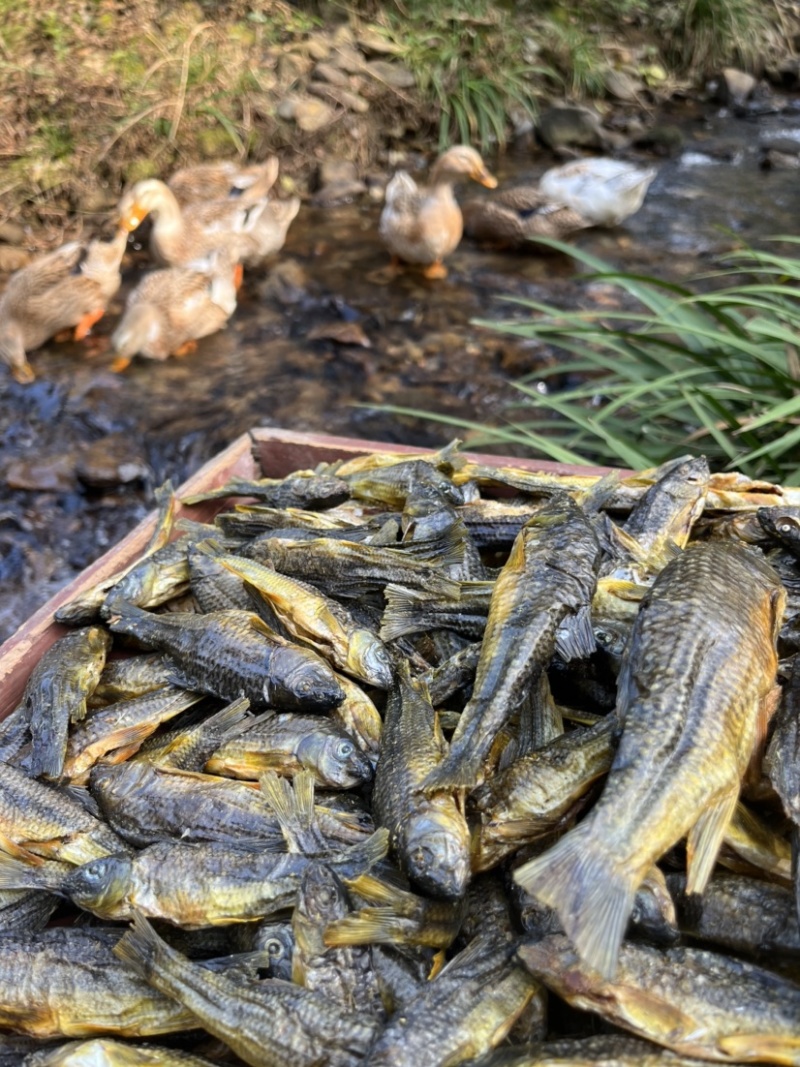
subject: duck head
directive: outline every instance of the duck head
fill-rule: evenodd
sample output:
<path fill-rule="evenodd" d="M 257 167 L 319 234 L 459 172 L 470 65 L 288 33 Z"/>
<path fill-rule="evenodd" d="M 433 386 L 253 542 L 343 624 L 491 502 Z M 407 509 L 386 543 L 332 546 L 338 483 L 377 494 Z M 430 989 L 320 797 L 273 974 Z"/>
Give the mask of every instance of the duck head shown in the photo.
<path fill-rule="evenodd" d="M 120 202 L 118 209 L 120 227 L 130 233 L 137 228 L 148 214 L 158 212 L 177 204 L 173 195 L 165 183 L 156 179 L 146 179 L 136 183 L 125 195 Z"/>
<path fill-rule="evenodd" d="M 434 166 L 432 173 L 432 181 L 448 181 L 452 182 L 464 178 L 469 178 L 488 188 L 495 188 L 498 184 L 496 179 L 488 170 L 478 152 L 470 146 L 460 145 L 451 148 L 441 155 Z"/>

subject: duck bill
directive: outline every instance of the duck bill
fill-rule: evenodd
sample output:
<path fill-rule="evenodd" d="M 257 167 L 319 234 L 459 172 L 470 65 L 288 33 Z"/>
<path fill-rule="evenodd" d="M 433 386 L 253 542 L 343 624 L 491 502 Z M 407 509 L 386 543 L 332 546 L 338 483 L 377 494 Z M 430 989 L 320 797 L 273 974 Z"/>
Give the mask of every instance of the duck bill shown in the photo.
<path fill-rule="evenodd" d="M 142 222 L 147 212 L 140 210 L 138 205 L 134 205 L 129 211 L 122 215 L 119 221 L 119 228 L 127 233 L 134 231 Z"/>
<path fill-rule="evenodd" d="M 497 178 L 484 169 L 471 174 L 473 180 L 490 189 L 492 189 L 496 187 L 498 183 Z"/>

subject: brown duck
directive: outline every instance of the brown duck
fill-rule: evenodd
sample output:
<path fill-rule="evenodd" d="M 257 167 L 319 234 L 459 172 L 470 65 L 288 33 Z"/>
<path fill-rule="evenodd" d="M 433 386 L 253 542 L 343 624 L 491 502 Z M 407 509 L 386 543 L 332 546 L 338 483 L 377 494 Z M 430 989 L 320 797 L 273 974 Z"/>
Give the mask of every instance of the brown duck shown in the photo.
<path fill-rule="evenodd" d="M 209 162 L 182 168 L 172 174 L 167 183 L 181 206 L 194 203 L 239 198 L 239 203 L 253 203 L 268 194 L 278 177 L 279 163 L 277 157 L 271 156 L 262 163 L 246 165 L 230 161 Z"/>
<path fill-rule="evenodd" d="M 591 226 L 591 222 L 574 209 L 545 196 L 535 187 L 521 185 L 484 197 L 474 197 L 463 204 L 464 233 L 475 240 L 507 246 L 524 246 L 531 238 L 544 237 L 560 239 L 575 231 Z"/>
<path fill-rule="evenodd" d="M 149 359 L 166 360 L 170 355 L 183 356 L 195 350 L 197 340 L 220 330 L 227 322 L 236 307 L 239 270 L 224 252 L 212 256 L 205 271 L 174 267 L 154 271 L 146 275 L 139 285 L 129 296 L 124 314 L 111 339 L 116 358 L 111 368 L 118 372 L 125 370 L 137 353 Z"/>
<path fill-rule="evenodd" d="M 406 171 L 398 171 L 387 184 L 384 207 L 379 222 L 379 235 L 393 256 L 393 266 L 397 266 L 399 261 L 422 266 L 424 275 L 429 278 L 445 278 L 448 272 L 442 261 L 459 245 L 463 230 L 462 214 L 454 194 L 454 184 L 463 178 L 469 178 L 489 188 L 494 188 L 498 182 L 488 171 L 479 154 L 470 146 L 456 146 L 443 153 L 434 164 L 427 188 L 420 188 Z"/>
<path fill-rule="evenodd" d="M 168 184 L 156 179 L 146 179 L 135 184 L 123 197 L 119 206 L 120 223 L 128 231 L 135 230 L 147 215 L 151 215 L 153 222 L 150 240 L 150 250 L 157 262 L 165 266 L 188 267 L 203 261 L 216 250 L 224 249 L 235 262 L 253 266 L 282 249 L 290 224 L 299 212 L 300 200 L 296 197 L 286 200 L 275 200 L 264 196 L 253 202 L 240 198 L 193 202 L 182 208 Z"/>
<path fill-rule="evenodd" d="M 74 328 L 74 340 L 82 340 L 101 317 L 121 284 L 120 264 L 126 245 L 127 233 L 121 229 L 111 241 L 71 242 L 36 259 L 12 275 L 0 299 L 0 358 L 11 367 L 12 377 L 25 384 L 34 380 L 34 372 L 27 360 L 27 354 L 64 330 Z"/>

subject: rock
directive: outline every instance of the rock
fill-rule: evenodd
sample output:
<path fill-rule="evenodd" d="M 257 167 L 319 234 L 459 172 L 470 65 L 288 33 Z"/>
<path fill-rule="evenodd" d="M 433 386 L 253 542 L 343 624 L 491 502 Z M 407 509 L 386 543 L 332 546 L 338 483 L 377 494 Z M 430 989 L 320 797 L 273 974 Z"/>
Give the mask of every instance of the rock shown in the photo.
<path fill-rule="evenodd" d="M 67 492 L 75 489 L 75 456 L 69 452 L 53 456 L 40 456 L 16 459 L 8 465 L 5 471 L 5 480 L 9 489 L 46 492 Z"/>
<path fill-rule="evenodd" d="M 326 159 L 320 165 L 318 173 L 318 186 L 323 187 L 336 182 L 352 182 L 358 180 L 358 173 L 356 165 L 352 161 L 339 159 Z"/>
<path fill-rule="evenodd" d="M 24 249 L 13 247 L 9 245 L 0 245 L 0 273 L 12 273 L 27 265 L 32 260 L 32 255 Z"/>
<path fill-rule="evenodd" d="M 604 75 L 604 79 L 606 90 L 610 95 L 624 102 L 642 104 L 642 92 L 645 87 L 639 79 L 633 77 L 625 71 L 609 68 Z"/>
<path fill-rule="evenodd" d="M 75 472 L 82 483 L 92 488 L 101 489 L 111 488 L 147 478 L 152 473 L 143 456 L 137 455 L 130 434 L 112 433 L 88 445 L 78 460 Z"/>
<path fill-rule="evenodd" d="M 319 62 L 327 59 L 331 51 L 331 41 L 327 35 L 323 34 L 314 34 L 305 42 L 304 49 L 307 55 L 312 59 Z"/>
<path fill-rule="evenodd" d="M 297 104 L 297 98 L 292 95 L 286 97 L 279 102 L 275 110 L 277 115 L 281 118 L 287 121 L 292 121 L 295 116 Z"/>
<path fill-rule="evenodd" d="M 262 298 L 272 299 L 283 305 L 290 305 L 299 303 L 306 298 L 308 285 L 308 277 L 302 265 L 293 259 L 283 259 L 273 267 L 260 290 Z"/>
<path fill-rule="evenodd" d="M 331 340 L 340 344 L 351 345 L 357 345 L 367 348 L 372 348 L 372 343 L 362 328 L 357 322 L 333 322 L 324 323 L 312 328 L 307 334 L 307 340 Z"/>
<path fill-rule="evenodd" d="M 757 85 L 757 79 L 751 75 L 735 68 L 725 68 L 708 84 L 707 88 L 713 99 L 724 105 L 740 106 L 751 96 Z"/>
<path fill-rule="evenodd" d="M 587 108 L 568 105 L 558 105 L 546 109 L 539 118 L 537 128 L 539 138 L 548 147 L 555 150 L 574 146 L 601 149 L 605 148 L 608 142 L 607 133 L 603 130 L 600 117 Z"/>
<path fill-rule="evenodd" d="M 684 134 L 679 127 L 671 125 L 658 125 L 644 131 L 633 139 L 632 143 L 634 147 L 648 150 L 659 156 L 676 156 L 682 151 L 685 141 Z"/>
<path fill-rule="evenodd" d="M 12 245 L 21 245 L 25 243 L 26 239 L 26 233 L 24 227 L 20 224 L 11 220 L 0 222 L 0 241 Z"/>
<path fill-rule="evenodd" d="M 367 192 L 367 187 L 365 183 L 357 180 L 334 181 L 325 185 L 314 194 L 311 201 L 314 206 L 325 208 L 339 206 L 353 202 Z"/>
<path fill-rule="evenodd" d="M 369 102 L 356 94 L 335 86 L 320 82 L 310 84 L 308 88 L 310 93 L 339 105 L 349 111 L 362 114 L 369 110 Z"/>
<path fill-rule="evenodd" d="M 412 72 L 406 67 L 401 64 L 382 60 L 374 60 L 367 63 L 366 67 L 367 73 L 382 83 L 398 90 L 414 88 L 416 84 L 416 80 Z"/>
<path fill-rule="evenodd" d="M 339 69 L 344 71 L 349 74 L 357 74 L 363 72 L 366 64 L 363 56 L 357 49 L 347 44 L 343 44 L 334 48 L 328 60 Z"/>
<path fill-rule="evenodd" d="M 319 61 L 312 72 L 312 78 L 319 81 L 326 82 L 332 85 L 347 88 L 350 83 L 350 79 L 348 75 L 332 64 Z"/>
<path fill-rule="evenodd" d="M 288 86 L 299 81 L 309 74 L 313 66 L 313 61 L 310 57 L 294 52 L 284 52 L 279 56 L 277 64 L 278 77 L 281 83 Z"/>
<path fill-rule="evenodd" d="M 291 95 L 285 98 L 278 104 L 277 111 L 278 116 L 287 120 L 293 120 L 302 131 L 309 132 L 315 132 L 323 128 L 333 120 L 335 112 L 327 103 L 312 96 Z"/>
<path fill-rule="evenodd" d="M 356 42 L 363 52 L 367 54 L 386 55 L 399 54 L 403 53 L 403 47 L 383 35 L 373 28 L 368 26 L 356 35 Z"/>

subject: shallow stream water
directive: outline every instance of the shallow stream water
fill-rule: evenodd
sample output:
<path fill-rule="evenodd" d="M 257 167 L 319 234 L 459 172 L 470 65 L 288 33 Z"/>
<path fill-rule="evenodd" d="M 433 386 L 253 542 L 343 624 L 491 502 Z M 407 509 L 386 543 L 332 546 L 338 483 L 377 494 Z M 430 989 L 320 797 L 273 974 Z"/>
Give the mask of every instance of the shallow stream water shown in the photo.
<path fill-rule="evenodd" d="M 0 641 L 11 634 L 46 598 L 121 537 L 152 505 L 152 489 L 169 477 L 176 485 L 242 432 L 259 424 L 436 447 L 460 433 L 436 422 L 378 411 L 379 405 L 395 405 L 489 424 L 501 420 L 504 401 L 514 393 L 510 382 L 554 360 L 546 346 L 473 325 L 475 319 L 506 320 L 525 314 L 508 296 L 577 306 L 588 294 L 572 257 L 535 251 L 498 253 L 465 240 L 448 262 L 449 278 L 432 282 L 407 273 L 388 283 L 380 277 L 387 258 L 377 236 L 379 204 L 365 202 L 332 209 L 303 207 L 273 268 L 246 275 L 237 309 L 226 331 L 202 341 L 194 355 L 161 363 L 136 359 L 124 376 L 111 373 L 108 341 L 130 288 L 148 265 L 146 253 L 133 250 L 125 262 L 124 286 L 87 345 L 50 344 L 30 357 L 39 379 L 31 386 L 16 385 L 0 367 Z M 679 122 L 686 139 L 682 154 L 655 162 L 659 170 L 640 211 L 619 228 L 578 232 L 572 242 L 622 268 L 679 280 L 712 266 L 717 255 L 741 241 L 760 246 L 770 235 L 796 233 L 800 201 L 796 170 L 761 170 L 758 141 L 766 130 L 800 128 L 800 110 L 745 118 L 685 105 L 661 121 Z M 494 168 L 502 182 L 534 181 L 556 161 L 548 152 L 510 152 Z M 347 323 L 353 332 L 349 339 L 330 339 Z M 111 470 L 106 478 L 100 468 L 108 457 Z M 625 156 L 649 164 L 652 158 Z"/>

